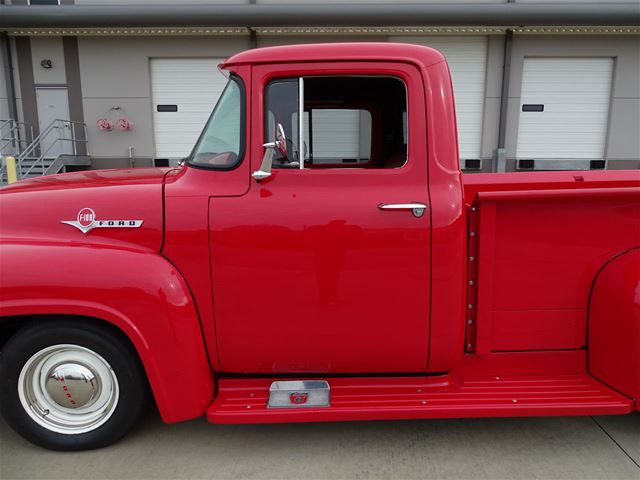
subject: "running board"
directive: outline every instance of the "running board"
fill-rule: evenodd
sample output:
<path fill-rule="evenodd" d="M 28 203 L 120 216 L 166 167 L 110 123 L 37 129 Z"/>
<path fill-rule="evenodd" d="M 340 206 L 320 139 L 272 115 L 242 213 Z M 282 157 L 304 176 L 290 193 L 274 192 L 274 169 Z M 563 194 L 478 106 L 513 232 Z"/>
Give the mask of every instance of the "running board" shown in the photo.
<path fill-rule="evenodd" d="M 220 378 L 217 398 L 207 411 L 209 422 L 227 424 L 334 421 L 491 417 L 530 416 L 567 416 L 621 414 L 630 413 L 633 409 L 633 401 L 586 375 L 498 377 L 459 379 L 447 375 L 434 377 L 387 377 L 304 379 L 294 382 L 278 379 Z M 320 406 L 307 405 L 304 398 L 316 398 L 317 391 L 312 387 L 304 389 L 304 384 L 325 389 L 328 401 Z M 279 402 L 289 400 L 290 405 L 269 406 L 270 391 L 279 393 Z"/>

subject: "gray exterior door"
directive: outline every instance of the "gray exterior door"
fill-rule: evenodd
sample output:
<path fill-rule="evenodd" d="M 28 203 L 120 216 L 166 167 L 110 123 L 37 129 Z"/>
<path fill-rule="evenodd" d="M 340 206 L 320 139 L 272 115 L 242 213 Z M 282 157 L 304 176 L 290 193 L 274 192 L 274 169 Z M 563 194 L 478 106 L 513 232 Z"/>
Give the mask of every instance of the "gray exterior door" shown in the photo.
<path fill-rule="evenodd" d="M 36 96 L 40 134 L 44 133 L 47 128 L 56 120 L 70 120 L 69 107 L 68 92 L 66 87 L 36 87 Z M 43 137 L 41 146 L 42 152 L 46 158 L 54 158 L 61 154 L 71 154 L 73 150 L 73 146 L 71 140 L 71 129 L 67 126 L 60 125 Z"/>

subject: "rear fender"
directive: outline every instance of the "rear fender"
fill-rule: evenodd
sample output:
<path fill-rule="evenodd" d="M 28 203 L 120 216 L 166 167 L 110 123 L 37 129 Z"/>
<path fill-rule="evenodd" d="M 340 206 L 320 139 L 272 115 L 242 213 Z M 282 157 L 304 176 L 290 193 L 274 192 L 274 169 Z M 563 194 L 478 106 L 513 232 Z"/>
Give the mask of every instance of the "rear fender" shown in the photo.
<path fill-rule="evenodd" d="M 9 243 L 0 245 L 2 276 L 0 287 L 0 321 L 8 317 L 46 315 L 91 317 L 105 321 L 120 329 L 130 340 L 140 356 L 162 418 L 166 422 L 175 422 L 201 416 L 213 399 L 214 381 L 205 350 L 197 312 L 187 285 L 178 271 L 164 257 L 148 252 L 82 245 L 34 244 Z"/>
<path fill-rule="evenodd" d="M 640 248 L 636 248 L 613 258 L 601 269 L 594 282 L 590 297 L 588 317 L 588 367 L 591 375 L 623 394 L 635 400 L 635 408 L 640 410 Z"/>

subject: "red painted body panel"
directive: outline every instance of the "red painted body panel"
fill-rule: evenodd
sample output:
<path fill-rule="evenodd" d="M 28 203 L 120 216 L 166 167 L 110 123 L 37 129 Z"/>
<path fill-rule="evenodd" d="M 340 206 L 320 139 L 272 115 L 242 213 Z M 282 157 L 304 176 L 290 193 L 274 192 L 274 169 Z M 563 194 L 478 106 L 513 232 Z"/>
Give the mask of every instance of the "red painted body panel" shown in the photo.
<path fill-rule="evenodd" d="M 640 187 L 619 188 L 556 189 L 525 191 L 478 192 L 479 236 L 478 310 L 476 352 L 575 349 L 585 348 L 587 331 L 586 320 L 589 292 L 598 270 L 612 257 L 640 244 Z"/>
<path fill-rule="evenodd" d="M 0 312 L 2 316 L 63 315 L 94 317 L 115 325 L 129 337 L 141 357 L 163 419 L 171 422 L 200 416 L 213 395 L 213 380 L 203 345 L 199 322 L 188 287 L 176 269 L 158 254 L 163 240 L 163 179 L 168 169 L 138 169 L 134 170 L 91 171 L 50 176 L 20 182 L 0 190 L 0 272 Z M 97 219 L 144 220 L 140 228 L 96 228 L 85 234 L 60 220 L 75 220 L 81 208 L 93 208 Z"/>
<path fill-rule="evenodd" d="M 525 191 L 534 192 L 544 190 L 571 189 L 615 188 L 640 187 L 640 170 L 600 170 L 598 171 L 551 171 L 529 172 L 516 172 L 496 174 L 492 173 L 463 174 L 465 199 L 468 204 L 472 203 L 479 192 L 492 192 Z"/>
<path fill-rule="evenodd" d="M 0 235 L 1 239 L 40 240 L 73 244 L 113 246 L 158 252 L 162 242 L 162 181 L 167 169 L 88 171 L 49 176 L 17 182 L 0 190 L 3 205 L 0 209 L 0 223 L 3 227 Z M 94 210 L 97 219 L 142 219 L 143 223 L 140 228 L 96 228 L 86 235 L 72 226 L 61 223 L 61 219 L 75 221 L 81 208 L 90 208 Z"/>
<path fill-rule="evenodd" d="M 55 243 L 43 243 L 15 244 L 2 242 L 0 246 L 2 277 L 0 285 L 0 310 L 3 316 L 54 315 L 65 315 L 93 317 L 112 323 L 128 336 L 139 353 L 149 379 L 162 418 L 168 422 L 190 419 L 201 415 L 213 396 L 213 379 L 207 361 L 200 328 L 192 299 L 186 284 L 178 272 L 164 259 L 156 254 L 104 247 Z"/>
<path fill-rule="evenodd" d="M 507 376 L 520 375 L 542 375 L 546 376 L 586 374 L 586 350 L 557 350 L 555 351 L 495 352 L 484 354 L 464 354 L 461 361 L 451 373 L 460 378 L 497 375 Z"/>
<path fill-rule="evenodd" d="M 370 169 L 274 170 L 272 178 L 260 184 L 252 181 L 248 192 L 240 198 L 212 198 L 210 205 L 211 250 L 216 329 L 221 367 L 224 371 L 253 373 L 423 371 L 427 368 L 429 304 L 429 215 L 417 219 L 409 212 L 384 212 L 377 209 L 380 203 L 430 202 L 427 189 L 426 142 L 423 136 L 409 136 L 409 158 L 406 166 L 398 170 Z M 426 129 L 422 75 L 416 67 L 400 63 L 344 63 L 328 65 L 314 63 L 258 66 L 253 69 L 252 90 L 252 136 L 249 148 L 252 170 L 258 170 L 263 154 L 263 88 L 274 77 L 326 75 L 380 74 L 398 77 L 409 87 L 409 121 L 416 132 Z"/>
<path fill-rule="evenodd" d="M 455 112 L 452 87 L 448 68 L 446 62 L 438 62 L 423 70 L 427 103 L 427 159 L 430 196 L 432 200 L 430 210 L 432 226 L 431 233 L 431 276 L 430 349 L 428 370 L 434 372 L 451 371 L 461 359 L 464 349 L 465 317 L 467 311 L 465 299 L 467 291 L 466 279 L 467 263 L 467 222 L 462 189 L 462 177 L 460 173 Z"/>
<path fill-rule="evenodd" d="M 227 171 L 188 168 L 176 169 L 168 173 L 165 180 L 165 235 L 162 253 L 187 278 L 199 315 L 211 366 L 217 371 L 221 370 L 219 360 L 214 318 L 213 297 L 211 283 L 208 218 L 209 214 L 209 199 L 214 196 L 221 197 L 236 197 L 246 193 L 250 184 L 250 162 L 245 160 L 233 170 Z M 229 68 L 242 80 L 246 90 L 251 83 L 250 67 Z M 246 101 L 245 117 L 250 118 L 250 102 Z M 251 136 L 249 127 L 245 133 L 245 143 L 249 144 Z"/>
<path fill-rule="evenodd" d="M 2 316 L 53 314 L 90 316 L 112 323 L 128 335 L 141 356 L 164 421 L 178 421 L 204 414 L 213 397 L 216 373 L 270 373 L 274 379 L 218 379 L 221 394 L 208 411 L 212 421 L 258 422 L 471 416 L 602 414 L 630 412 L 633 402 L 612 390 L 638 398 L 638 350 L 637 255 L 610 259 L 640 244 L 640 171 L 544 172 L 460 175 L 453 94 L 447 66 L 441 53 L 419 46 L 384 44 L 331 44 L 256 49 L 233 56 L 225 65 L 241 79 L 246 91 L 245 158 L 228 172 L 193 168 L 82 172 L 19 182 L 0 191 L 0 310 Z M 408 85 L 409 163 L 398 170 L 342 169 L 275 170 L 271 178 L 259 184 L 250 179 L 263 157 L 263 87 L 273 77 L 332 74 L 393 75 Z M 331 379 L 336 409 L 266 410 L 265 391 L 279 373 L 310 375 L 325 373 L 378 373 L 370 378 Z M 142 227 L 133 229 L 94 229 L 86 235 L 60 220 L 73 220 L 84 207 L 92 208 L 99 219 L 141 219 Z M 377 204 L 418 201 L 430 205 L 423 217 L 415 218 L 408 212 L 380 212 Z M 383 378 L 390 373 L 447 373 L 431 377 Z M 587 376 L 587 346 L 591 373 L 612 389 Z M 424 398 L 409 391 L 419 388 L 430 390 Z M 589 304 L 589 293 L 599 271 L 609 261 L 596 282 Z"/>
<path fill-rule="evenodd" d="M 636 400 L 636 409 L 640 409 L 640 344 L 640 249 L 635 249 L 611 260 L 598 275 L 591 294 L 589 313 L 589 372 L 604 383 L 627 396 Z"/>
<path fill-rule="evenodd" d="M 223 64 L 223 68 L 229 68 L 244 65 L 270 65 L 290 63 L 315 62 L 326 62 L 326 66 L 344 62 L 401 62 L 415 65 L 422 69 L 444 61 L 444 56 L 436 50 L 422 46 L 408 44 L 378 43 L 368 42 L 370 43 L 342 43 L 298 45 L 282 46 L 247 50 L 231 57 Z"/>
<path fill-rule="evenodd" d="M 237 168 L 227 171 L 190 168 L 175 169 L 167 174 L 165 182 L 165 235 L 162 253 L 187 279 L 198 311 L 211 366 L 217 371 L 221 371 L 219 359 L 214 317 L 214 308 L 211 282 L 209 234 L 209 199 L 214 196 L 221 197 L 234 197 L 244 195 L 249 188 L 250 174 L 250 162 L 245 159 Z M 251 80 L 249 66 L 230 69 L 240 77 L 246 89 Z M 250 118 L 250 103 L 246 102 L 245 118 Z M 251 129 L 247 128 L 245 142 L 249 143 Z"/>
<path fill-rule="evenodd" d="M 331 407 L 288 408 L 266 408 L 269 385 L 275 379 L 224 379 L 220 381 L 219 396 L 207 413 L 208 420 L 215 423 L 257 423 L 376 420 L 521 416 L 553 416 L 623 414 L 632 412 L 632 401 L 619 394 L 587 375 L 560 376 L 526 376 L 459 379 L 451 376 L 433 377 L 401 377 L 381 379 L 361 378 L 335 378 L 329 380 L 331 391 Z"/>

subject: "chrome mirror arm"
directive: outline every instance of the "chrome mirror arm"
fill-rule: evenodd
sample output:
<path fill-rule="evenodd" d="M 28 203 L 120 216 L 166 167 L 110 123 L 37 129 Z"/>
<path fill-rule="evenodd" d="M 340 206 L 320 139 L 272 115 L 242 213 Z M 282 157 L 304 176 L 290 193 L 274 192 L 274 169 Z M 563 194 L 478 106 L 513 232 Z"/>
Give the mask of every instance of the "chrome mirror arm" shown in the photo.
<path fill-rule="evenodd" d="M 265 147 L 265 151 L 263 159 L 260 168 L 252 173 L 252 177 L 258 182 L 271 176 L 271 170 L 273 158 L 275 152 L 276 144 L 275 142 L 271 142 L 263 145 Z"/>
<path fill-rule="evenodd" d="M 271 171 L 273 159 L 276 149 L 285 156 L 287 151 L 286 139 L 283 127 L 279 122 L 275 129 L 275 141 L 263 144 L 265 151 L 263 159 L 260 168 L 252 173 L 252 177 L 258 182 L 271 176 Z"/>

